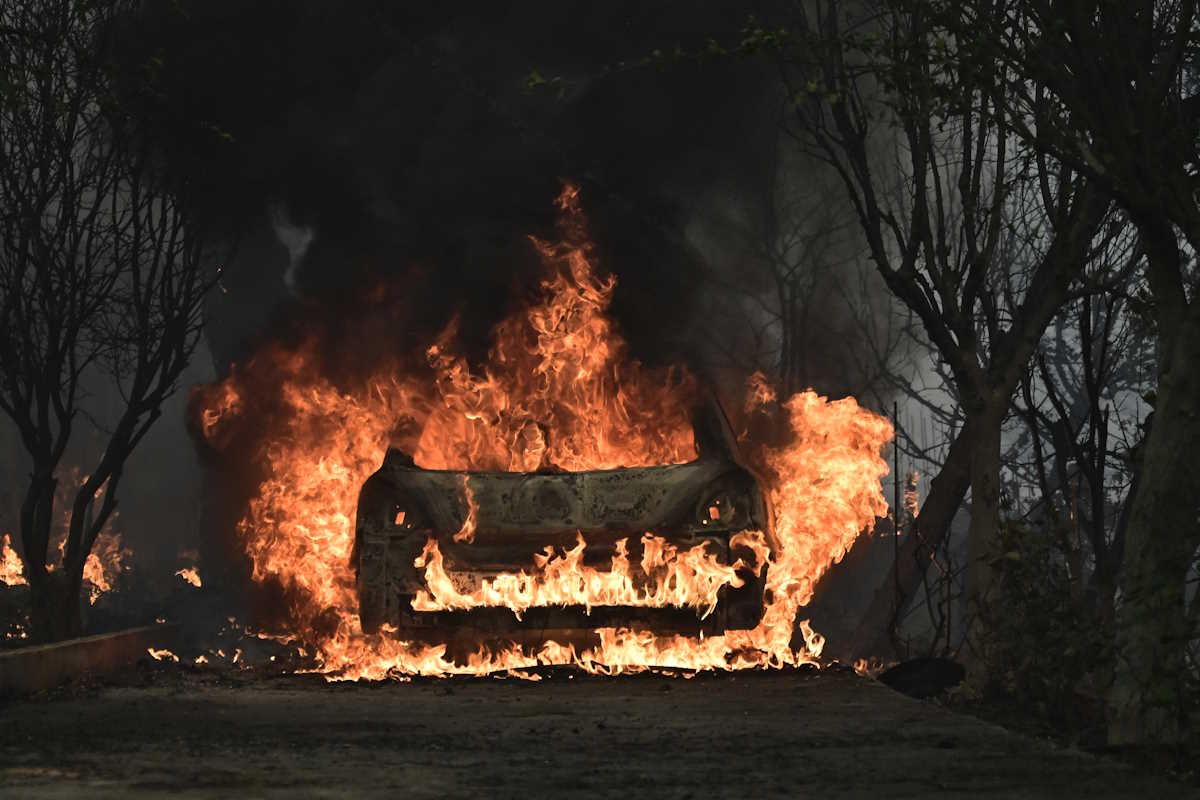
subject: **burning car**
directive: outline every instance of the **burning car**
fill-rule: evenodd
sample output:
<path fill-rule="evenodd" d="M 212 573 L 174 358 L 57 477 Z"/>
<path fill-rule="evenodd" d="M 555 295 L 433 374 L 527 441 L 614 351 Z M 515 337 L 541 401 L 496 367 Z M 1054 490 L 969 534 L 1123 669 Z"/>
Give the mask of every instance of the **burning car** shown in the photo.
<path fill-rule="evenodd" d="M 380 468 L 365 481 L 359 496 L 353 553 L 361 626 L 369 634 L 387 626 L 407 639 L 546 639 L 569 640 L 572 632 L 619 627 L 708 635 L 756 627 L 763 615 L 770 511 L 757 479 L 737 458 L 736 444 L 724 414 L 714 398 L 693 413 L 692 425 L 697 457 L 688 463 L 590 471 L 483 472 L 422 469 L 404 451 L 389 449 Z"/>
<path fill-rule="evenodd" d="M 740 407 L 750 424 L 740 453 L 719 405 L 697 404 L 698 380 L 682 365 L 637 362 L 609 314 L 616 278 L 598 269 L 575 187 L 565 186 L 558 200 L 560 240 L 529 238 L 546 274 L 522 305 L 495 324 L 486 360 L 472 364 L 459 345 L 454 322 L 425 348 L 426 369 L 388 354 L 365 376 L 328 377 L 321 337 L 270 345 L 220 382 L 194 392 L 193 424 L 214 452 L 244 457 L 262 473 L 235 528 L 255 581 L 285 590 L 288 633 L 311 643 L 323 674 L 338 680 L 406 675 L 488 674 L 542 665 L 570 665 L 608 673 L 646 669 L 747 669 L 809 662 L 819 656 L 823 641 L 801 615 L 820 577 L 886 509 L 879 480 L 888 471 L 879 450 L 892 436 L 891 424 L 847 398 L 832 401 L 809 390 L 778 400 L 765 378 L 750 375 Z"/>

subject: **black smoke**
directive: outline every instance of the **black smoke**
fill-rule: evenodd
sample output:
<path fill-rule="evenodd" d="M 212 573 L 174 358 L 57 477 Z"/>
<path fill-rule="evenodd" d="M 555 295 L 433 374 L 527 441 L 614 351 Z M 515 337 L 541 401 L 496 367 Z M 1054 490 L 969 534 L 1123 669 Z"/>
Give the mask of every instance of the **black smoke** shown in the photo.
<path fill-rule="evenodd" d="M 769 64 L 742 59 L 684 60 L 666 68 L 627 66 L 655 50 L 699 51 L 708 38 L 732 41 L 755 7 L 743 3 L 645 2 L 496 4 L 360 2 L 182 0 L 150 5 L 128 57 L 134 64 L 152 60 L 160 96 L 148 115 L 176 172 L 187 175 L 206 217 L 239 244 L 211 305 L 208 338 L 218 374 L 248 355 L 261 339 L 326 328 L 336 349 L 339 321 L 360 313 L 363 302 L 382 282 L 391 286 L 390 333 L 372 344 L 400 351 L 426 343 L 456 313 L 467 352 L 482 353 L 491 326 L 536 286 L 540 268 L 525 235 L 553 235 L 553 201 L 562 178 L 580 183 L 603 265 L 619 276 L 614 311 L 637 356 L 648 361 L 688 359 L 697 346 L 695 310 L 705 260 L 682 235 L 698 199 L 716 187 L 755 202 L 749 177 L 761 175 L 764 144 L 777 134 L 772 109 L 779 91 Z M 289 280 L 288 235 L 294 243 L 312 237 Z M 536 72 L 546 83 L 530 88 L 528 78 Z"/>
<path fill-rule="evenodd" d="M 494 325 L 536 291 L 544 268 L 526 237 L 555 238 L 554 200 L 564 179 L 578 184 L 601 266 L 618 276 L 612 311 L 635 357 L 647 363 L 686 363 L 704 377 L 714 339 L 737 343 L 740 332 L 712 330 L 731 321 L 714 315 L 713 274 L 750 291 L 769 279 L 737 255 L 740 245 L 708 220 L 761 213 L 763 179 L 777 167 L 781 89 L 771 63 L 747 58 L 679 59 L 660 67 L 633 65 L 653 51 L 701 52 L 709 39 L 732 43 L 751 14 L 771 18 L 777 2 L 561 2 L 412 4 L 385 0 L 255 0 L 154 0 L 123 36 L 121 57 L 127 68 L 147 71 L 155 92 L 138 98 L 142 124 L 160 149 L 170 172 L 186 185 L 202 220 L 232 248 L 208 308 L 206 343 L 212 374 L 220 378 L 253 357 L 316 341 L 321 373 L 348 387 L 384 362 L 422 365 L 422 350 L 455 318 L 460 350 L 481 361 Z M 140 494 L 163 496 L 171 509 L 199 507 L 195 534 L 180 533 L 178 514 L 134 511 L 153 506 L 131 495 L 129 522 L 167 539 L 199 537 L 203 573 L 238 584 L 236 524 L 259 474 L 259 440 L 239 442 L 237 458 L 185 440 L 181 410 L 171 411 L 147 446 L 145 479 L 129 478 Z M 856 335 L 832 297 L 812 311 L 825 335 L 813 343 L 812 386 L 835 395 L 845 391 L 843 351 Z M 165 475 L 177 475 L 199 500 L 189 506 L 161 489 Z M 161 544 L 166 559 L 179 548 Z"/>

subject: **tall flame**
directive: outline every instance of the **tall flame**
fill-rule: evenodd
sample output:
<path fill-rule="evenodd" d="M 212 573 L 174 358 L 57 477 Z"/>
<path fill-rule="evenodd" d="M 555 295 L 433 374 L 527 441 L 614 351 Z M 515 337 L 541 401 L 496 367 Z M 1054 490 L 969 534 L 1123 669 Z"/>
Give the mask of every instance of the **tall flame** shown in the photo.
<path fill-rule="evenodd" d="M 687 411 L 697 383 L 685 369 L 651 370 L 632 360 L 607 313 L 616 281 L 597 274 L 575 187 L 567 187 L 559 199 L 561 242 L 531 241 L 550 271 L 536 302 L 497 326 L 487 365 L 475 373 L 454 349 L 453 325 L 426 353 L 437 379 L 430 383 L 383 367 L 357 391 L 336 388 L 313 367 L 308 348 L 274 348 L 234 369 L 228 380 L 196 390 L 201 435 L 221 449 L 250 415 L 242 399 L 256 392 L 275 391 L 280 410 L 260 454 L 267 476 L 254 492 L 239 529 L 257 581 L 277 581 L 287 587 L 294 633 L 315 641 L 322 670 L 332 679 L 378 678 L 386 675 L 480 673 L 544 664 L 572 664 L 602 673 L 657 667 L 727 669 L 793 664 L 816 659 L 824 642 L 797 613 L 811 599 L 815 582 L 886 509 L 879 480 L 888 471 L 879 451 L 892 435 L 891 424 L 849 399 L 829 401 L 809 390 L 783 403 L 791 440 L 778 448 L 744 441 L 744 452 L 758 468 L 774 512 L 773 531 L 741 531 L 731 543 L 753 554 L 752 570 L 767 569 L 766 612 L 756 629 L 703 638 L 600 628 L 591 647 L 549 642 L 534 650 L 515 645 L 483 647 L 467 657 L 449 657 L 446 647 L 363 633 L 358 623 L 351 555 L 356 497 L 398 430 L 421 426 L 413 460 L 429 469 L 529 471 L 548 468 L 573 471 L 687 462 L 697 456 Z M 506 606 L 517 614 L 544 605 L 627 605 L 690 607 L 709 614 L 722 586 L 740 586 L 739 565 L 723 565 L 702 546 L 682 550 L 648 531 L 641 535 L 642 558 L 632 564 L 623 540 L 607 570 L 584 565 L 585 538 L 569 549 L 547 549 L 530 572 L 494 576 L 469 589 L 455 585 L 446 574 L 437 542 L 429 542 L 415 564 L 424 570 L 428 588 L 413 601 L 417 610 Z M 775 398 L 759 377 L 748 386 L 746 408 L 751 411 Z M 471 513 L 455 540 L 471 541 L 474 517 Z M 272 381 L 255 380 L 270 368 Z"/>
<path fill-rule="evenodd" d="M 453 328 L 428 350 L 429 360 L 437 375 L 437 395 L 413 459 L 428 469 L 533 471 L 545 465 L 573 471 L 687 462 L 696 456 L 688 415 L 688 402 L 696 381 L 684 370 L 650 371 L 626 359 L 626 347 L 607 315 L 616 279 L 596 277 L 592 262 L 592 245 L 586 236 L 576 188 L 568 186 L 558 200 L 564 243 L 552 244 L 531 237 L 532 243 L 553 273 L 542 285 L 543 299 L 498 325 L 486 370 L 472 375 L 463 359 L 452 354 L 449 343 Z"/>

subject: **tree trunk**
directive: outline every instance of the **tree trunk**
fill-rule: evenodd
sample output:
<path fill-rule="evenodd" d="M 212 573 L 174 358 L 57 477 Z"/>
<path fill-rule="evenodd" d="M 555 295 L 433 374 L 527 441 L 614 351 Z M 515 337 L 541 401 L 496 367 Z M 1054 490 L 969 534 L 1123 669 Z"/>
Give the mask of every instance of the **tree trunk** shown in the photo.
<path fill-rule="evenodd" d="M 80 635 L 82 624 L 80 598 L 82 579 L 82 563 L 77 571 L 63 563 L 58 563 L 52 571 L 47 571 L 47 557 L 50 551 L 50 535 L 54 513 L 55 490 L 58 482 L 49 468 L 36 466 L 26 491 L 21 514 L 22 553 L 30 592 L 30 634 L 34 641 L 52 642 Z"/>
<path fill-rule="evenodd" d="M 930 483 L 930 489 L 912 528 L 902 540 L 896 560 L 884 581 L 877 590 L 851 641 L 850 658 L 878 656 L 889 649 L 890 624 L 897 613 L 897 601 L 902 607 L 914 595 L 930 563 L 930 559 L 948 532 L 952 521 L 970 485 L 970 473 L 972 430 L 969 422 L 952 442 L 943 465 Z"/>
<path fill-rule="evenodd" d="M 1008 402 L 1006 396 L 1000 406 L 987 409 L 976 417 L 970 444 L 970 481 L 971 487 L 970 520 L 968 531 L 967 600 L 967 616 L 968 656 L 981 657 L 982 635 L 988 611 L 988 596 L 993 585 L 994 569 L 991 563 L 998 535 L 1001 487 L 1000 483 L 1001 421 Z M 972 658 L 979 664 L 986 659 Z"/>
<path fill-rule="evenodd" d="M 1200 541 L 1200 472 L 1194 463 L 1200 450 L 1200 312 L 1193 308 L 1168 349 L 1160 375 L 1153 420 L 1143 448 L 1137 493 L 1133 498 L 1125 541 L 1116 624 L 1117 664 L 1109 699 L 1109 742 L 1114 745 L 1176 741 L 1184 730 L 1182 717 L 1185 675 L 1184 648 L 1191 634 L 1185 614 L 1185 578 Z"/>
<path fill-rule="evenodd" d="M 935 551 L 945 537 L 968 489 L 972 491 L 971 522 L 968 532 L 968 626 L 973 625 L 980 598 L 984 597 L 992 581 L 992 569 L 987 560 L 993 551 L 998 529 L 1000 489 L 1000 421 L 1006 405 L 990 408 L 968 420 L 952 444 L 942 467 L 931 483 L 930 490 L 912 531 L 903 539 L 897 559 L 885 581 L 877 591 L 852 640 L 851 650 L 854 657 L 877 656 L 888 648 L 889 624 L 897 613 L 897 602 L 902 607 L 914 596 Z"/>
<path fill-rule="evenodd" d="M 81 576 L 74 575 L 72 570 L 61 566 L 53 572 L 45 573 L 40 577 L 30 581 L 31 611 L 31 634 L 35 641 L 52 642 L 79 636 L 82 631 L 81 602 Z"/>

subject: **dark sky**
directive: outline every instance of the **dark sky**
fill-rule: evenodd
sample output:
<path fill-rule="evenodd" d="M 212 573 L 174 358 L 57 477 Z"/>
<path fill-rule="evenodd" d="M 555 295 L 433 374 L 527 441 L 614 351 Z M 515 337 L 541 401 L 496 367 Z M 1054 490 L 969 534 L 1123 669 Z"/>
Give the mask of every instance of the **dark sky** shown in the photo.
<path fill-rule="evenodd" d="M 208 216 L 239 232 L 240 246 L 213 305 L 209 337 L 218 366 L 244 355 L 256 334 L 324 325 L 334 328 L 381 279 L 401 288 L 391 295 L 396 349 L 421 345 L 457 311 L 467 346 L 479 352 L 494 321 L 536 283 L 537 268 L 524 235 L 551 233 L 551 203 L 562 177 L 581 182 L 604 265 L 618 274 L 617 316 L 640 357 L 650 360 L 688 355 L 698 257 L 681 236 L 697 198 L 717 187 L 738 194 L 775 130 L 768 112 L 776 87 L 764 65 L 735 61 L 661 69 L 605 69 L 658 48 L 698 48 L 708 36 L 732 42 L 751 9 L 746 3 L 646 2 L 489 4 L 364 2 L 196 0 L 162 7 L 145 21 L 137 55 L 159 55 L 168 142 L 179 170 L 195 177 Z M 315 234 L 297 275 L 297 300 L 281 282 L 290 258 L 270 225 L 272 207 Z M 532 70 L 563 80 L 553 89 L 529 92 L 524 79 Z"/>

